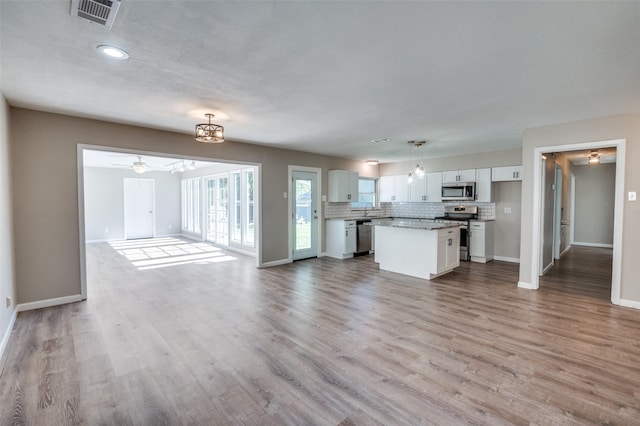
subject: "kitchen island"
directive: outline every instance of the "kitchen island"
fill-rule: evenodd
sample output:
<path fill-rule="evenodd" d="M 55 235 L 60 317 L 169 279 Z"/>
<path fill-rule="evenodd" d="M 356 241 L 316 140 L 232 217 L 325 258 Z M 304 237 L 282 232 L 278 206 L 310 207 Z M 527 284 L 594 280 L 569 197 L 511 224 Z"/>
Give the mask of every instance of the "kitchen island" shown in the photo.
<path fill-rule="evenodd" d="M 460 228 L 458 224 L 446 224 L 429 221 L 409 220 L 375 220 L 371 223 L 375 226 L 375 255 L 374 259 L 379 265 L 380 269 L 426 279 L 429 280 L 447 273 L 460 265 Z"/>

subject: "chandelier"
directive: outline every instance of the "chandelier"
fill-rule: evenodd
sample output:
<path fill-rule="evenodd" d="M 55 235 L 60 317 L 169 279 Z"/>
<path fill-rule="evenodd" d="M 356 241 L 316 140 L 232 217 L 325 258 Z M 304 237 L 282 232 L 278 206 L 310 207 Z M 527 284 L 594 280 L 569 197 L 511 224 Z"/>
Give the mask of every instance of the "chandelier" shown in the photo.
<path fill-rule="evenodd" d="M 224 130 L 223 126 L 211 123 L 211 119 L 215 115 L 208 113 L 204 115 L 208 118 L 208 123 L 198 124 L 195 127 L 195 139 L 200 142 L 207 143 L 220 143 L 224 142 Z"/>

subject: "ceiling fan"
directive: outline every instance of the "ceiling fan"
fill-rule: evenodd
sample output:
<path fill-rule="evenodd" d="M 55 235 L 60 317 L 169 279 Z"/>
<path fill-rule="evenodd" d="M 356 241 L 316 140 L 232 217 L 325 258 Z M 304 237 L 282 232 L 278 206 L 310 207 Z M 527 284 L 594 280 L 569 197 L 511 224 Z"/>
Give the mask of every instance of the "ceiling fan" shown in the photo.
<path fill-rule="evenodd" d="M 130 168 L 135 172 L 139 174 L 142 174 L 149 170 L 149 166 L 147 164 L 143 162 L 141 156 L 137 156 L 138 160 L 133 162 L 131 165 L 127 164 L 113 164 L 111 165 L 123 167 Z"/>

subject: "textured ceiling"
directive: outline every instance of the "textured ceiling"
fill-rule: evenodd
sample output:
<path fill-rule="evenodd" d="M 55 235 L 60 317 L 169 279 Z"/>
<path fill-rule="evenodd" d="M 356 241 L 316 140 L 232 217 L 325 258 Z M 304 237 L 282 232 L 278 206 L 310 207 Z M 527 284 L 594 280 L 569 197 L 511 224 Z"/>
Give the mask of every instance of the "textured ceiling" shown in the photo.
<path fill-rule="evenodd" d="M 433 157 L 520 147 L 524 128 L 607 115 L 640 111 L 640 2 L 283 2 L 155 1 L 123 0 L 111 31 L 70 14 L 70 1 L 15 1 L 1 0 L 0 4 L 1 44 L 1 90 L 11 105 L 189 133 L 208 111 L 216 114 L 214 122 L 224 125 L 227 139 L 359 159 L 375 158 L 385 162 L 412 158 L 405 141 L 427 139 L 423 155 Z M 127 61 L 110 60 L 96 53 L 98 44 L 116 44 L 130 53 Z M 371 144 L 377 138 L 390 138 L 390 142 Z"/>

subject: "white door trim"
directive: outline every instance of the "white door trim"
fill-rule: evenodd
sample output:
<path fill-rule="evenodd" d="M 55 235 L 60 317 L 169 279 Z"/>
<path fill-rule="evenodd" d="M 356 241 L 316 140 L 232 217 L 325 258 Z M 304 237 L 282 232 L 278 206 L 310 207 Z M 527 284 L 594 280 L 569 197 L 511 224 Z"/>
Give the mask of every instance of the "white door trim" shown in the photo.
<path fill-rule="evenodd" d="M 625 156 L 626 139 L 613 140 L 543 147 L 535 148 L 533 158 L 533 210 L 534 214 L 531 239 L 532 257 L 530 276 L 532 282 L 528 284 L 521 282 L 517 286 L 524 288 L 539 289 L 540 252 L 541 212 L 541 176 L 542 154 L 546 152 L 559 152 L 594 149 L 609 147 L 616 147 L 616 166 L 614 220 L 612 280 L 611 302 L 616 305 L 620 304 L 622 238 L 623 234 L 623 216 Z"/>
<path fill-rule="evenodd" d="M 317 253 L 319 258 L 321 255 L 321 249 L 323 233 L 323 207 L 321 203 L 322 185 L 322 169 L 313 167 L 288 165 L 288 190 L 287 195 L 288 201 L 288 262 L 293 262 L 293 233 L 292 204 L 293 190 L 292 183 L 294 171 L 308 172 L 316 174 L 317 190 L 314 195 L 314 201 L 318 210 L 317 231 Z"/>

